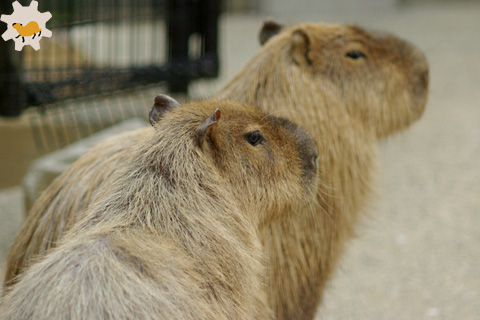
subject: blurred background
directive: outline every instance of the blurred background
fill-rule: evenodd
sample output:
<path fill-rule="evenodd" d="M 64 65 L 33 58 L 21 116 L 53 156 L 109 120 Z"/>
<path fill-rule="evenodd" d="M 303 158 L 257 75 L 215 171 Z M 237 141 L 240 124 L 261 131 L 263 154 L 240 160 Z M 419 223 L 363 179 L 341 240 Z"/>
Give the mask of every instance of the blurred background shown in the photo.
<path fill-rule="evenodd" d="M 25 210 L 50 181 L 93 144 L 115 133 L 147 125 L 147 114 L 157 93 L 168 92 L 180 101 L 211 96 L 238 72 L 259 49 L 258 32 L 264 18 L 273 18 L 286 24 L 302 22 L 354 23 L 368 28 L 388 31 L 415 44 L 425 53 L 429 61 L 431 86 L 429 102 L 424 116 L 410 128 L 381 143 L 381 169 L 377 184 L 378 196 L 368 216 L 358 228 L 358 237 L 351 242 L 339 268 L 329 286 L 317 319 L 479 319 L 480 301 L 480 37 L 480 0 L 240 0 L 138 0 L 39 0 L 39 12 L 50 11 L 53 18 L 46 24 L 54 36 L 42 39 L 38 52 L 27 46 L 20 52 L 15 51 L 13 41 L 0 41 L 0 270 L 2 274 L 8 249 L 22 223 Z M 12 14 L 12 2 L 1 1 L 0 14 Z M 1 22 L 0 35 L 8 28 Z M 25 7 L 31 3 L 27 1 L 18 1 Z"/>

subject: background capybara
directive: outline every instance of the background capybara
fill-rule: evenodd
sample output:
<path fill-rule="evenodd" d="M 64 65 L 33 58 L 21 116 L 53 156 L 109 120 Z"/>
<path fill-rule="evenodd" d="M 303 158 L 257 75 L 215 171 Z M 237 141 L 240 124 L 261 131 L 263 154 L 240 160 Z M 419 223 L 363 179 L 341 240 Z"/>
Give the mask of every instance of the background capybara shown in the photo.
<path fill-rule="evenodd" d="M 360 212 L 365 210 L 372 193 L 377 147 L 377 140 L 407 127 L 421 116 L 426 104 L 428 89 L 428 66 L 424 55 L 411 45 L 393 36 L 380 32 L 368 31 L 355 26 L 312 24 L 283 27 L 273 22 L 266 22 L 261 33 L 261 41 L 266 43 L 259 52 L 236 77 L 216 97 L 247 102 L 289 118 L 303 126 L 316 141 L 319 152 L 319 171 L 323 177 L 319 195 L 319 207 L 296 214 L 287 219 L 266 225 L 262 231 L 268 267 L 267 279 L 269 303 L 278 319 L 312 319 L 322 298 L 323 289 L 342 252 L 345 240 L 352 236 Z M 102 189 L 104 180 L 118 167 L 142 131 L 127 133 L 121 141 L 111 140 L 105 150 L 98 148 L 59 177 L 36 202 L 10 252 L 7 263 L 6 282 L 28 266 L 32 258 L 53 246 L 80 216 L 81 208 L 92 202 L 98 189 Z"/>
<path fill-rule="evenodd" d="M 266 115 L 257 108 L 225 101 L 207 100 L 178 107 L 178 103 L 167 96 L 157 96 L 150 118 L 155 123 L 129 151 L 124 163 L 108 180 L 108 188 L 104 188 L 79 222 L 68 231 L 57 247 L 25 272 L 0 301 L 1 319 L 264 319 L 270 317 L 263 285 L 263 265 L 259 226 L 281 218 L 283 214 L 314 202 L 316 198 L 317 151 L 313 140 L 302 130 L 288 120 Z"/>
<path fill-rule="evenodd" d="M 359 212 L 364 211 L 372 194 L 377 152 L 377 140 L 407 127 L 422 115 L 426 104 L 428 92 L 428 65 L 425 57 L 418 49 L 406 42 L 386 33 L 370 31 L 354 26 L 307 24 L 284 27 L 274 22 L 266 22 L 260 33 L 260 39 L 264 44 L 262 49 L 234 79 L 221 90 L 217 97 L 252 103 L 266 110 L 287 117 L 300 125 L 316 140 L 319 151 L 319 171 L 322 175 L 322 183 L 319 195 L 319 207 L 311 211 L 307 209 L 284 220 L 272 223 L 264 228 L 262 236 L 266 254 L 269 258 L 269 302 L 278 319 L 313 319 L 322 297 L 322 291 L 335 266 L 342 251 L 346 240 L 352 236 L 359 217 Z"/>

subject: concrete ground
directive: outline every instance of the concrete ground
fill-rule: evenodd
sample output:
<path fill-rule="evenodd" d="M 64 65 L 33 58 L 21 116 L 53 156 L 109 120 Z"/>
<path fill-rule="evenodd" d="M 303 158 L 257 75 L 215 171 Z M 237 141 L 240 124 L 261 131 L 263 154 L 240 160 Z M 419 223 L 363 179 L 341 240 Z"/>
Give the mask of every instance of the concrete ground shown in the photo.
<path fill-rule="evenodd" d="M 424 5 L 403 7 L 387 6 L 375 7 L 376 1 L 370 0 L 367 8 L 355 7 L 353 11 L 345 7 L 335 10 L 332 6 L 322 11 L 321 2 L 306 1 L 313 7 L 298 5 L 297 11 L 286 12 L 278 8 L 270 8 L 270 16 L 286 22 L 306 21 L 355 22 L 367 27 L 390 31 L 414 43 L 426 53 L 431 65 L 431 94 L 426 112 L 422 119 L 406 131 L 381 143 L 381 159 L 382 171 L 379 176 L 378 191 L 379 196 L 370 214 L 358 229 L 359 237 L 351 242 L 337 273 L 327 290 L 324 303 L 317 316 L 318 320 L 343 319 L 479 319 L 480 301 L 480 65 L 479 57 L 480 47 L 480 2 L 457 1 L 453 6 L 431 1 Z M 223 66 L 222 74 L 219 80 L 199 83 L 193 86 L 193 96 L 211 95 L 237 72 L 258 49 L 256 38 L 260 22 L 266 14 L 223 17 L 221 29 Z M 21 224 L 22 210 L 22 190 L 17 187 L 0 192 L 0 261 L 4 260 L 8 247 Z"/>

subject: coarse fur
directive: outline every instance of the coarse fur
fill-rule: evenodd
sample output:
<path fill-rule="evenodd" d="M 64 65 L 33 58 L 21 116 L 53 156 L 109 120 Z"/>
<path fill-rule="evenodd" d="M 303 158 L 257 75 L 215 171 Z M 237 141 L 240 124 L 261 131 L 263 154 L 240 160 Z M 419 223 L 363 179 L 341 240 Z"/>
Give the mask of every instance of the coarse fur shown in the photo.
<path fill-rule="evenodd" d="M 315 209 L 308 208 L 284 220 L 273 222 L 263 230 L 262 236 L 266 254 L 269 259 L 267 283 L 269 287 L 269 303 L 278 319 L 313 319 L 322 298 L 323 289 L 334 269 L 343 250 L 345 241 L 353 236 L 361 212 L 366 210 L 372 195 L 376 168 L 377 146 L 376 141 L 407 127 L 422 115 L 426 104 L 428 84 L 428 65 L 425 57 L 417 48 L 389 34 L 365 30 L 356 26 L 303 24 L 279 29 L 277 33 L 267 40 L 262 49 L 248 64 L 217 96 L 255 104 L 264 110 L 281 115 L 299 124 L 316 140 L 319 151 L 319 166 L 323 181 L 318 197 L 320 206 Z M 353 51 L 360 51 L 365 57 L 353 59 L 347 55 Z"/>
<path fill-rule="evenodd" d="M 338 261 L 345 243 L 353 234 L 360 212 L 364 211 L 372 196 L 377 148 L 376 141 L 407 127 L 421 116 L 426 104 L 428 89 L 428 64 L 423 54 L 415 47 L 393 36 L 384 33 L 365 30 L 356 26 L 317 24 L 305 24 L 286 27 L 270 22 L 265 24 L 260 37 L 264 45 L 247 66 L 216 96 L 251 103 L 261 108 L 289 118 L 298 123 L 316 140 L 319 152 L 319 169 L 323 182 L 318 195 L 320 207 L 301 212 L 289 218 L 266 225 L 262 232 L 269 273 L 267 278 L 269 303 L 278 319 L 312 319 L 321 301 L 323 289 Z M 122 159 L 128 151 L 126 145 L 135 143 L 136 137 L 142 135 L 141 130 L 105 144 L 106 148 L 98 148 L 90 152 L 57 179 L 34 205 L 9 254 L 5 285 L 15 283 L 14 277 L 31 264 L 32 259 L 48 250 L 76 220 L 81 219 L 79 207 L 88 205 L 103 186 L 102 181 L 122 164 Z M 358 50 L 365 55 L 354 59 L 350 53 Z"/>
<path fill-rule="evenodd" d="M 287 120 L 266 115 L 255 107 L 224 101 L 209 100 L 173 108 L 162 114 L 155 126 L 142 134 L 123 159 L 124 165 L 107 178 L 109 188 L 103 188 L 80 220 L 67 232 L 57 246 L 25 272 L 0 301 L 1 319 L 266 319 L 271 317 L 263 284 L 263 263 L 259 227 L 312 202 L 316 197 L 316 146 L 306 133 Z M 254 145 L 248 141 L 248 134 L 258 131 L 262 138 Z"/>

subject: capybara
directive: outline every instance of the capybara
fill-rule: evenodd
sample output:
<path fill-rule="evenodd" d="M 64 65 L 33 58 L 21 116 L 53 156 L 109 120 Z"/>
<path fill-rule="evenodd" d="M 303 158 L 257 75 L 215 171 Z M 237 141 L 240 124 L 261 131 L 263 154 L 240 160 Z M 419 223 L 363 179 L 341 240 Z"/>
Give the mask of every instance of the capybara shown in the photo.
<path fill-rule="evenodd" d="M 425 56 L 414 46 L 389 34 L 366 30 L 356 26 L 321 24 L 303 24 L 286 27 L 271 21 L 265 23 L 260 33 L 262 48 L 237 76 L 218 93 L 217 97 L 247 102 L 265 110 L 287 117 L 304 127 L 316 141 L 319 152 L 319 171 L 323 178 L 318 194 L 319 206 L 293 215 L 286 219 L 265 225 L 262 231 L 268 273 L 267 284 L 269 303 L 278 319 L 312 319 L 321 301 L 323 289 L 338 261 L 345 243 L 353 234 L 360 212 L 367 210 L 367 205 L 372 198 L 377 151 L 377 140 L 407 127 L 423 114 L 428 94 L 428 66 Z M 14 283 L 13 277 L 30 265 L 32 258 L 47 251 L 81 216 L 82 208 L 91 203 L 99 189 L 105 187 L 105 178 L 118 168 L 129 151 L 127 146 L 135 144 L 142 130 L 126 134 L 120 140 L 111 140 L 102 147 L 94 149 L 58 178 L 34 205 L 9 254 L 7 265 L 6 284 Z"/>
<path fill-rule="evenodd" d="M 108 188 L 104 188 L 77 224 L 71 228 L 57 246 L 25 272 L 0 301 L 1 319 L 265 319 L 271 317 L 263 284 L 263 257 L 258 228 L 316 201 L 317 153 L 315 143 L 305 132 L 289 121 L 265 114 L 255 107 L 226 101 L 208 100 L 181 106 L 170 97 L 159 95 L 149 116 L 154 125 L 131 147 L 122 167 L 111 175 Z"/>
<path fill-rule="evenodd" d="M 341 255 L 346 240 L 352 237 L 360 212 L 365 211 L 373 192 L 378 147 L 376 141 L 409 126 L 423 114 L 428 96 L 429 68 L 425 56 L 414 46 L 389 34 L 366 30 L 355 26 L 306 24 L 284 27 L 272 21 L 265 23 L 259 36 L 264 47 L 231 82 L 216 97 L 252 103 L 266 110 L 286 117 L 303 127 L 316 140 L 319 151 L 319 169 L 323 178 L 318 197 L 320 204 L 318 208 L 291 215 L 289 219 L 273 222 L 264 229 L 262 235 L 266 255 L 270 258 L 268 269 L 269 303 L 278 319 L 313 319 L 322 297 L 322 291 Z"/>

